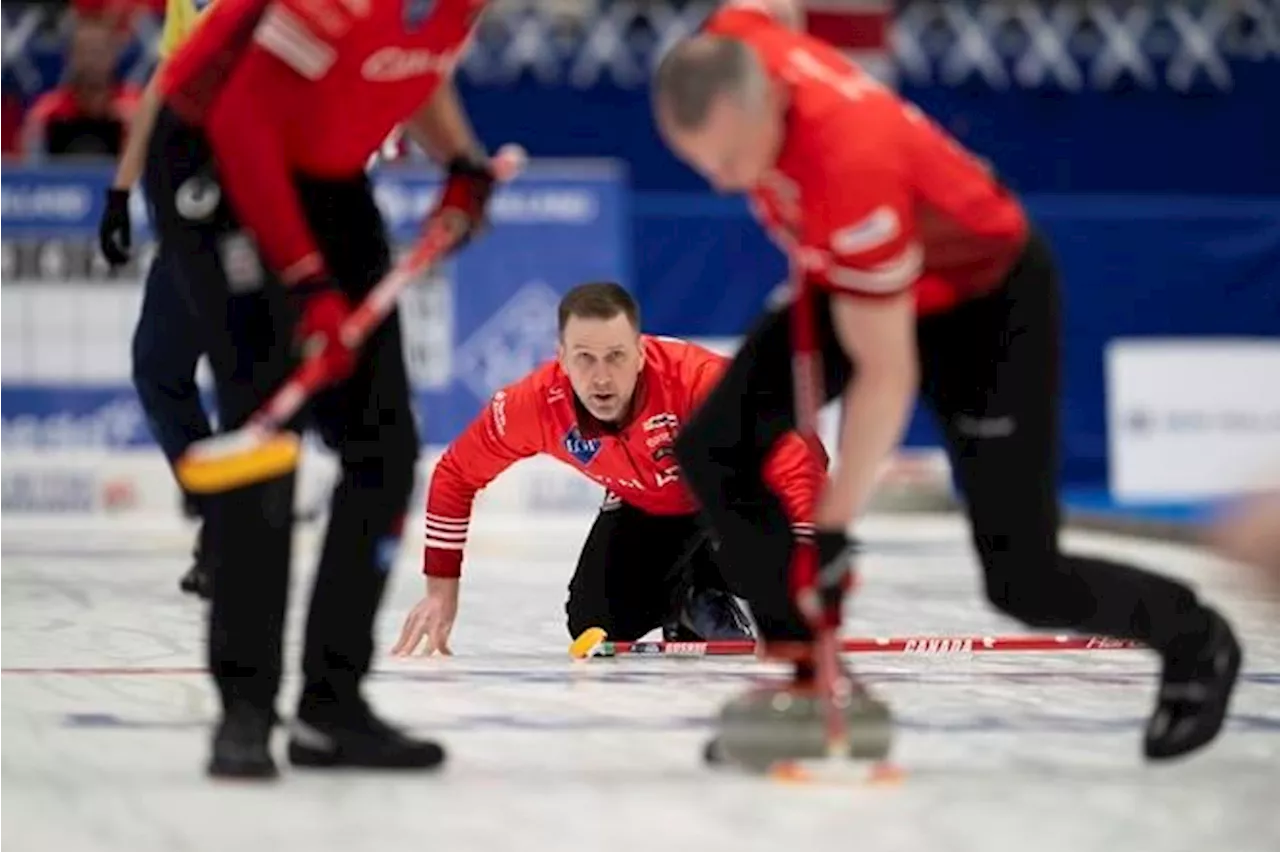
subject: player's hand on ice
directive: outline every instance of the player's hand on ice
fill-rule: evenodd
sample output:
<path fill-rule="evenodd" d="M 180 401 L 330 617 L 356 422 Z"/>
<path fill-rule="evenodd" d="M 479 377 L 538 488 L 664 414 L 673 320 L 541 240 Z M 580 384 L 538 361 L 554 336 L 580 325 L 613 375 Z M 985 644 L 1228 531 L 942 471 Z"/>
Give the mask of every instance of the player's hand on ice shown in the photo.
<path fill-rule="evenodd" d="M 801 576 L 796 578 L 796 598 L 800 610 L 811 623 L 820 623 L 828 627 L 836 628 L 841 624 L 843 600 L 853 585 L 853 563 L 855 548 L 845 532 L 819 529 L 811 539 L 798 542 L 799 547 L 808 549 L 807 553 L 802 553 L 801 571 Z"/>
<path fill-rule="evenodd" d="M 487 207 L 496 181 L 495 176 L 487 159 L 470 157 L 456 157 L 448 165 L 445 185 L 436 208 L 431 215 L 432 219 L 446 217 L 461 230 L 456 247 L 460 248 L 484 228 Z"/>
<path fill-rule="evenodd" d="M 103 215 L 99 227 L 100 249 L 112 269 L 127 263 L 131 255 L 131 241 L 132 233 L 129 205 L 130 190 L 110 188 L 106 192 Z"/>
<path fill-rule="evenodd" d="M 460 582 L 459 578 L 429 577 L 427 581 L 427 593 L 410 612 L 405 620 L 400 637 L 390 653 L 396 656 L 410 656 L 418 653 L 419 646 L 423 645 L 421 652 L 425 656 L 437 652 L 445 656 L 453 654 L 447 643 L 456 618 L 458 607 Z"/>
<path fill-rule="evenodd" d="M 354 369 L 359 352 L 342 341 L 340 330 L 352 311 L 352 304 L 327 275 L 316 275 L 289 286 L 289 292 L 298 305 L 299 317 L 295 335 L 303 357 L 318 355 L 327 381 L 332 383 L 345 379 Z"/>

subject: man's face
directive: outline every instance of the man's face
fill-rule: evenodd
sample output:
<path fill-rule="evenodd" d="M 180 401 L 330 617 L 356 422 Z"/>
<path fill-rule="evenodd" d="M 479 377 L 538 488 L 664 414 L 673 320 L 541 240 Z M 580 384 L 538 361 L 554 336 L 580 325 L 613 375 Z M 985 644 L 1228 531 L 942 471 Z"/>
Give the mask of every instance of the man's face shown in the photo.
<path fill-rule="evenodd" d="M 95 21 L 81 21 L 74 30 L 69 48 L 67 77 L 74 88 L 93 88 L 108 87 L 112 82 L 117 55 L 115 38 L 108 24 Z"/>
<path fill-rule="evenodd" d="M 621 313 L 607 320 L 570 316 L 562 332 L 557 355 L 578 399 L 591 415 L 604 422 L 617 422 L 627 415 L 644 362 L 638 330 L 625 315 Z"/>
<path fill-rule="evenodd" d="M 733 94 L 723 94 L 713 102 L 703 126 L 691 131 L 672 128 L 663 120 L 663 133 L 669 145 L 678 156 L 696 170 L 720 193 L 746 192 L 758 184 L 767 170 L 776 162 L 782 139 L 782 119 L 771 92 L 759 92 L 755 98 L 746 100 Z"/>

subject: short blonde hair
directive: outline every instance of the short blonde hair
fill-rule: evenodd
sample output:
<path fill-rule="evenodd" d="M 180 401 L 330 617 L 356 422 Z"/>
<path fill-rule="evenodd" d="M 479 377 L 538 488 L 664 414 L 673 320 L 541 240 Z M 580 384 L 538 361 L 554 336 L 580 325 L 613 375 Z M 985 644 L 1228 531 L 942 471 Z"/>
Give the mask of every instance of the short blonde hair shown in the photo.
<path fill-rule="evenodd" d="M 731 95 L 748 104 L 755 102 L 765 89 L 765 75 L 763 67 L 750 46 L 739 40 L 722 36 L 700 35 L 677 43 L 661 60 L 655 72 L 653 95 L 660 121 L 682 131 L 698 130 L 705 123 L 713 105 L 722 96 Z"/>

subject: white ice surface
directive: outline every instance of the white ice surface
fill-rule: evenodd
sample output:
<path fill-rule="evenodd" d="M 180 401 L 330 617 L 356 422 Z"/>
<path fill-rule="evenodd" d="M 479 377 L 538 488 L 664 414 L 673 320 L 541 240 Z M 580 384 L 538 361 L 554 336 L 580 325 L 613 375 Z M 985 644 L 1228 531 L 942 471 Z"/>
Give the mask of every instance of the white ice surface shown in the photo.
<path fill-rule="evenodd" d="M 485 850 L 764 852 L 835 850 L 959 852 L 1245 852 L 1280 849 L 1280 605 L 1239 570 L 1188 549 L 1093 535 L 1068 536 L 1068 543 L 1187 577 L 1236 622 L 1247 651 L 1245 670 L 1225 733 L 1212 747 L 1189 760 L 1153 768 L 1139 758 L 1141 729 L 1153 696 L 1155 660 L 1146 653 L 1020 654 L 933 658 L 885 654 L 853 657 L 858 669 L 891 701 L 900 719 L 895 755 L 909 774 L 900 786 L 865 789 L 794 788 L 706 770 L 698 758 L 717 705 L 766 670 L 753 661 L 635 659 L 571 663 L 563 623 L 564 590 L 588 519 L 477 519 L 452 659 L 380 660 L 368 692 L 387 717 L 445 741 L 451 761 L 439 776 L 290 773 L 270 787 L 213 784 L 202 775 L 214 702 L 202 665 L 202 608 L 175 590 L 190 540 L 171 525 L 45 523 L 9 515 L 4 519 L 2 588 L 3 848 L 6 852 L 115 852 L 395 850 L 478 852 Z M 871 546 L 849 634 L 1026 632 L 984 605 L 964 531 L 954 519 L 873 518 L 862 531 Z M 407 542 L 379 622 L 383 654 L 420 591 L 417 541 Z M 296 664 L 298 629 L 315 534 L 301 533 L 289 653 Z M 290 678 L 279 708 L 289 713 L 297 679 Z"/>

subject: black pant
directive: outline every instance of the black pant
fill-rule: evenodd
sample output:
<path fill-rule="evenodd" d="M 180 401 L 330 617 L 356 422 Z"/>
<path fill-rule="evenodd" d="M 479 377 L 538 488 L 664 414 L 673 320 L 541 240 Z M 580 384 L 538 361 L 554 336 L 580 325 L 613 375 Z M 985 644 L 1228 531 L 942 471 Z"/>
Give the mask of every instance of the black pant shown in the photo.
<path fill-rule="evenodd" d="M 341 457 L 342 474 L 333 494 L 330 519 L 312 597 L 306 632 L 304 706 L 351 702 L 371 662 L 373 622 L 397 548 L 418 450 L 397 314 L 392 316 L 368 339 L 352 377 L 318 396 L 296 425 L 313 425 Z M 241 426 L 296 365 L 292 336 L 296 317 L 283 289 L 266 268 L 219 188 L 204 137 L 165 110 L 158 119 L 149 151 L 146 185 L 177 281 L 194 307 L 215 378 L 222 429 Z M 214 588 L 209 627 L 209 663 L 225 705 L 238 699 L 264 706 L 273 702 L 281 675 L 281 646 L 290 570 L 294 475 L 209 498 L 205 507 L 210 543 L 221 566 Z M 365 176 L 342 181 L 296 183 L 309 224 L 335 278 L 354 301 L 363 296 L 388 269 L 389 251 L 382 223 Z"/>
<path fill-rule="evenodd" d="M 212 430 L 195 381 L 196 365 L 202 353 L 199 343 L 200 334 L 195 317 L 171 271 L 172 263 L 162 244 L 148 272 L 144 288 L 142 305 L 132 341 L 132 376 L 134 385 L 154 436 L 171 465 L 194 442 L 210 435 Z"/>
<path fill-rule="evenodd" d="M 589 627 L 603 627 L 613 640 L 632 641 L 676 619 L 688 588 L 724 588 L 708 531 L 695 515 L 661 516 L 648 514 L 625 504 L 615 504 L 600 511 L 581 552 L 575 573 L 570 583 L 566 607 L 568 632 L 575 638 Z"/>
<path fill-rule="evenodd" d="M 949 457 L 964 496 L 974 542 L 984 570 L 987 596 L 998 608 L 1032 626 L 1066 628 L 1144 641 L 1160 650 L 1203 625 L 1203 613 L 1192 591 L 1178 583 L 1106 560 L 1062 555 L 1058 548 L 1059 512 L 1056 493 L 1059 342 L 1058 279 L 1047 246 L 1036 236 L 1000 287 L 951 311 L 919 320 L 917 331 L 923 397 L 940 424 Z M 767 510 L 773 524 L 762 529 L 757 522 L 761 490 L 760 463 L 773 443 L 795 424 L 791 369 L 790 308 L 768 315 L 750 335 L 722 381 L 677 440 L 677 455 L 685 476 L 721 537 L 730 586 L 749 601 L 766 639 L 807 637 L 807 629 L 785 597 L 791 537 L 782 533 L 776 505 Z M 816 313 L 825 373 L 825 400 L 841 395 L 855 370 L 833 335 L 829 296 L 819 296 Z M 773 618 L 760 619 L 761 606 L 773 607 Z M 785 549 L 773 540 L 784 535 Z"/>

